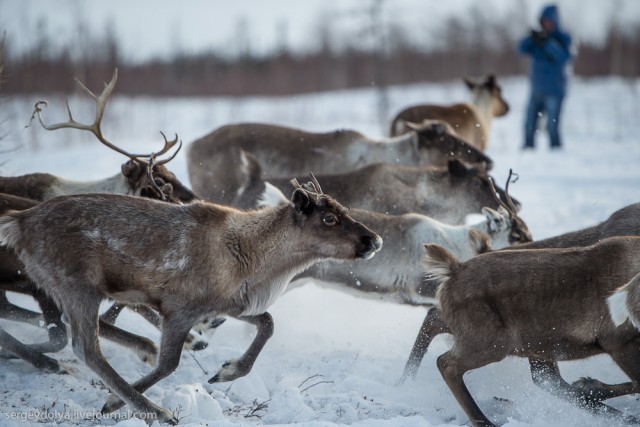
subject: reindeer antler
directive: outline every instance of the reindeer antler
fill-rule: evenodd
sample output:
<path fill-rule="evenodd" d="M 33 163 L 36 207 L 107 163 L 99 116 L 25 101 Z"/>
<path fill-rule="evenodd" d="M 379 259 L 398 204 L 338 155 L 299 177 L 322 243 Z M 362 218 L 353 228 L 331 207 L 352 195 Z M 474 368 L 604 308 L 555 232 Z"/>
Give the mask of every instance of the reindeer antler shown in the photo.
<path fill-rule="evenodd" d="M 296 178 L 290 179 L 290 183 L 296 188 L 304 190 L 317 198 L 323 194 L 321 187 L 319 183 L 316 178 L 312 172 L 310 172 L 311 181 L 305 184 L 301 185 Z"/>
<path fill-rule="evenodd" d="M 518 175 L 513 173 L 512 169 L 509 169 L 509 174 L 505 187 L 505 196 L 506 202 L 501 199 L 497 191 L 493 182 L 493 178 L 489 176 L 489 183 L 491 188 L 492 194 L 497 203 L 505 209 L 509 215 L 509 218 L 512 219 L 517 215 L 517 209 L 515 205 L 508 192 L 508 189 L 510 182 L 515 182 L 519 179 Z M 512 175 L 516 175 L 513 181 L 511 179 Z"/>
<path fill-rule="evenodd" d="M 79 80 L 74 78 L 80 89 L 93 99 L 96 104 L 96 113 L 93 123 L 89 124 L 84 124 L 76 121 L 73 117 L 68 99 L 66 103 L 69 120 L 65 122 L 47 125 L 42 118 L 42 107 L 48 106 L 47 101 L 40 101 L 35 104 L 31 119 L 27 127 L 30 126 L 36 116 L 44 129 L 49 130 L 54 130 L 66 128 L 85 130 L 93 133 L 100 142 L 117 152 L 118 152 L 143 165 L 149 166 L 152 157 L 155 165 L 164 164 L 171 160 L 176 156 L 182 145 L 181 140 L 175 153 L 167 159 L 156 161 L 156 157 L 166 153 L 178 143 L 178 138 L 177 133 L 174 140 L 168 141 L 165 135 L 161 132 L 165 142 L 164 146 L 158 153 L 144 154 L 132 154 L 110 142 L 104 136 L 101 129 L 101 123 L 107 103 L 113 91 L 117 80 L 118 72 L 116 67 L 110 82 L 105 84 L 104 88 L 100 95 L 96 95 Z"/>
<path fill-rule="evenodd" d="M 509 171 L 509 175 L 506 182 L 504 191 L 506 202 L 502 201 L 497 192 L 493 183 L 493 179 L 489 176 L 489 182 L 494 198 L 500 206 L 504 208 L 508 213 L 509 219 L 512 223 L 512 232 L 510 236 L 510 240 L 518 241 L 519 243 L 523 243 L 532 241 L 531 235 L 526 224 L 524 222 L 517 214 L 517 208 L 508 191 L 510 183 L 516 183 L 520 176 L 511 169 Z M 513 181 L 512 176 L 514 176 Z"/>

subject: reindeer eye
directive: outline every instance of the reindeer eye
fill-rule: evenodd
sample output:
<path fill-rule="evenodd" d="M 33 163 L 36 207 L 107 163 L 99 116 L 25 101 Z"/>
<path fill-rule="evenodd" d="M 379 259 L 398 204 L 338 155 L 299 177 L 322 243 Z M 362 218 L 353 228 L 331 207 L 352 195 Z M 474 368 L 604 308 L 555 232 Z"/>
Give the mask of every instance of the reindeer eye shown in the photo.
<path fill-rule="evenodd" d="M 338 217 L 331 213 L 328 213 L 324 215 L 322 219 L 325 225 L 330 226 L 334 226 L 338 224 Z"/>

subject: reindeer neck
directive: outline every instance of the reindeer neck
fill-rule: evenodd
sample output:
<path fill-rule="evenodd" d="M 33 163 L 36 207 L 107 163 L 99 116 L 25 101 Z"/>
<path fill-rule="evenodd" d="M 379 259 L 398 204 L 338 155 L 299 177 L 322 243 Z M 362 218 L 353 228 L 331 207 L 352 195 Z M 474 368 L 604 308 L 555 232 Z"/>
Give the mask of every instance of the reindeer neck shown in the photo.
<path fill-rule="evenodd" d="M 482 121 L 481 125 L 484 125 L 487 130 L 490 130 L 493 116 L 492 107 L 492 101 L 491 97 L 486 94 L 481 93 L 479 94 L 474 94 L 472 102 L 472 106 L 475 110 L 478 116 Z"/>
<path fill-rule="evenodd" d="M 267 208 L 254 211 L 249 211 L 242 215 L 233 217 L 230 224 L 229 235 L 234 237 L 234 241 L 226 242 L 228 248 L 240 262 L 239 269 L 249 271 L 261 271 L 266 269 L 272 272 L 281 269 L 295 268 L 297 272 L 301 269 L 306 267 L 316 259 L 313 253 L 306 248 L 302 239 L 294 235 L 296 227 L 293 223 L 292 207 L 289 205 Z M 273 259 L 283 260 L 283 262 L 273 263 Z"/>
<path fill-rule="evenodd" d="M 318 260 L 318 256 L 312 251 L 305 247 L 304 241 L 292 231 L 287 232 L 283 230 L 295 230 L 290 205 L 273 208 L 266 208 L 256 211 L 251 211 L 232 219 L 230 224 L 229 239 L 224 242 L 233 262 L 231 274 L 237 287 L 234 294 L 236 315 L 254 315 L 263 313 L 282 293 L 293 277 Z"/>
<path fill-rule="evenodd" d="M 134 194 L 126 179 L 123 175 L 119 173 L 109 178 L 94 181 L 84 182 L 63 179 L 59 179 L 51 188 L 51 197 L 59 195 L 75 194 L 98 193 L 125 194 Z"/>

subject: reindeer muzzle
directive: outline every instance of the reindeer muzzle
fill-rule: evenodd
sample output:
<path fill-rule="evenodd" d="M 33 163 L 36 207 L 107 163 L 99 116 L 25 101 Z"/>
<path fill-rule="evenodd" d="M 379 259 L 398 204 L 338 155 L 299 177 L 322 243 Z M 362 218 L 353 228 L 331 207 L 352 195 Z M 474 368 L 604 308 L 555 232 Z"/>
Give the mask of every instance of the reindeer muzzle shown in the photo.
<path fill-rule="evenodd" d="M 362 246 L 356 254 L 356 258 L 368 259 L 372 258 L 375 254 L 377 252 L 381 249 L 383 241 L 381 237 L 377 235 L 372 236 L 364 236 L 361 240 Z"/>

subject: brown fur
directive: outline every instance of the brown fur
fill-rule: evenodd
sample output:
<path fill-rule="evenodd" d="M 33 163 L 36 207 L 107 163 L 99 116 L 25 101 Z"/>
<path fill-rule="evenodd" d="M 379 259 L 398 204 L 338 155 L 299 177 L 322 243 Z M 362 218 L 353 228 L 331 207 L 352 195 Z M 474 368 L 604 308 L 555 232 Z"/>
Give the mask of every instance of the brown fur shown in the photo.
<path fill-rule="evenodd" d="M 452 349 L 438 358 L 438 367 L 454 395 L 474 425 L 492 425 L 476 405 L 463 382 L 464 373 L 512 355 L 548 361 L 581 359 L 603 353 L 608 354 L 633 381 L 626 392 L 636 393 L 640 379 L 640 334 L 630 325 L 616 328 L 607 313 L 606 297 L 622 283 L 627 282 L 640 271 L 640 237 L 614 237 L 585 248 L 498 251 L 480 255 L 460 264 L 444 249 L 427 245 L 425 269 L 436 268 L 441 283 L 437 294 L 444 320 L 454 335 L 455 342 Z M 600 403 L 597 407 L 607 409 L 606 405 Z"/>

